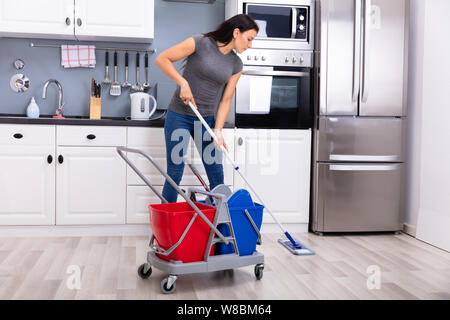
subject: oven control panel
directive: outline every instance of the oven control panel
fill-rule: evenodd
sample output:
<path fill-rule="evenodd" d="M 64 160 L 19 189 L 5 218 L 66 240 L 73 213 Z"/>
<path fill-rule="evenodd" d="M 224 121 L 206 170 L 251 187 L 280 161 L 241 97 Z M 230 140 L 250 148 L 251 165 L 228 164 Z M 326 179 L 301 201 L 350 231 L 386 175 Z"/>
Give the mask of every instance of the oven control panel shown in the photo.
<path fill-rule="evenodd" d="M 244 65 L 276 66 L 307 67 L 313 67 L 313 51 L 285 50 L 257 49 L 249 49 L 244 52 L 238 55 L 242 60 Z"/>

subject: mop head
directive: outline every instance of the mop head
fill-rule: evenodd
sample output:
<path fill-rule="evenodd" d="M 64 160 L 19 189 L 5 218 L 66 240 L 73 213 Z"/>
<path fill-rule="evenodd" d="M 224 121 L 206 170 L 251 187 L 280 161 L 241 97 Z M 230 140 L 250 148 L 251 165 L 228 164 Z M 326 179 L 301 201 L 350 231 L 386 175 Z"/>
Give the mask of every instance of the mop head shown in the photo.
<path fill-rule="evenodd" d="M 303 244 L 296 240 L 294 240 L 295 244 L 295 247 L 294 244 L 288 239 L 278 239 L 278 242 L 288 249 L 290 252 L 296 255 L 314 255 L 315 253 L 314 251 L 303 245 Z"/>

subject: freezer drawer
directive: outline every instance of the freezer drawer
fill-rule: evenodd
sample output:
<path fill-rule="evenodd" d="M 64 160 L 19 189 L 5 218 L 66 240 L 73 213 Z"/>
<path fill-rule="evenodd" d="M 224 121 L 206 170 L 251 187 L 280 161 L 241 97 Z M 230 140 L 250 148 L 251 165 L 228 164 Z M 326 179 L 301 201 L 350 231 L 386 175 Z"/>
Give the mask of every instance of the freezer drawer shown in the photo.
<path fill-rule="evenodd" d="M 365 163 L 343 164 L 339 163 L 317 163 L 318 180 L 316 185 L 317 199 L 314 226 L 314 231 L 327 232 L 357 232 L 380 231 L 396 231 L 402 229 L 401 217 L 403 192 L 402 187 L 404 164 L 398 163 L 369 164 Z"/>
<path fill-rule="evenodd" d="M 404 162 L 404 140 L 406 125 L 406 120 L 401 118 L 359 118 L 320 118 L 317 137 L 318 154 L 317 161 L 356 162 Z"/>

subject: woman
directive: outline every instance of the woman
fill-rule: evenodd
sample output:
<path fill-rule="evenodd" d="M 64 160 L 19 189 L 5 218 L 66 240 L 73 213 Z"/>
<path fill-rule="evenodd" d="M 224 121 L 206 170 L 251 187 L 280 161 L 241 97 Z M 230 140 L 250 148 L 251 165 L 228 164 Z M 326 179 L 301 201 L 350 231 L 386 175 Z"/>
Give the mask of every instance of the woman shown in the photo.
<path fill-rule="evenodd" d="M 251 47 L 252 42 L 258 32 L 258 26 L 249 15 L 239 14 L 225 21 L 214 31 L 198 36 L 191 37 L 163 52 L 156 58 L 155 62 L 162 72 L 175 82 L 178 86 L 169 105 L 164 127 L 166 146 L 167 174 L 179 185 L 182 178 L 184 167 L 182 157 L 186 154 L 190 136 L 194 137 L 195 144 L 202 157 L 202 161 L 207 174 L 211 189 L 224 182 L 223 167 L 221 163 L 221 152 L 214 150 L 214 144 L 219 150 L 223 146 L 228 150 L 222 134 L 222 129 L 230 109 L 230 103 L 242 70 L 242 61 L 233 50 L 240 53 Z M 214 131 L 218 141 L 208 148 L 211 143 L 211 138 L 187 103 L 191 101 L 208 124 Z M 166 180 L 163 190 L 163 196 L 170 203 L 177 201 L 177 192 Z M 172 63 L 186 57 L 183 75 L 179 74 Z M 220 90 L 224 85 L 224 89 L 218 107 L 216 119 L 214 119 L 214 109 Z M 212 161 L 205 156 L 207 150 L 210 150 L 212 160 L 218 158 L 218 161 Z M 194 133 L 194 127 L 201 127 L 201 132 Z"/>

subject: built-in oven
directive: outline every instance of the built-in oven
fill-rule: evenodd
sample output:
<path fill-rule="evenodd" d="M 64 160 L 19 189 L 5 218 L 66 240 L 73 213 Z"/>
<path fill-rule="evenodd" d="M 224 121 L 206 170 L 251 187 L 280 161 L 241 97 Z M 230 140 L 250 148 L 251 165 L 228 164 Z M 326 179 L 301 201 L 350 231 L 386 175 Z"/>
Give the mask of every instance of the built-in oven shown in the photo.
<path fill-rule="evenodd" d="M 240 57 L 246 63 L 243 68 L 242 75 L 236 87 L 236 95 L 235 124 L 238 128 L 307 129 L 312 128 L 313 119 L 312 82 L 312 53 L 299 51 L 271 50 L 259 50 L 249 49 Z"/>
<path fill-rule="evenodd" d="M 314 0 L 282 0 L 278 1 L 270 0 L 230 0 L 226 2 L 226 14 L 227 18 L 239 13 L 247 14 L 253 17 L 259 27 L 259 31 L 256 38 L 253 42 L 253 48 L 287 49 L 313 50 L 314 46 L 313 42 L 314 28 Z"/>

